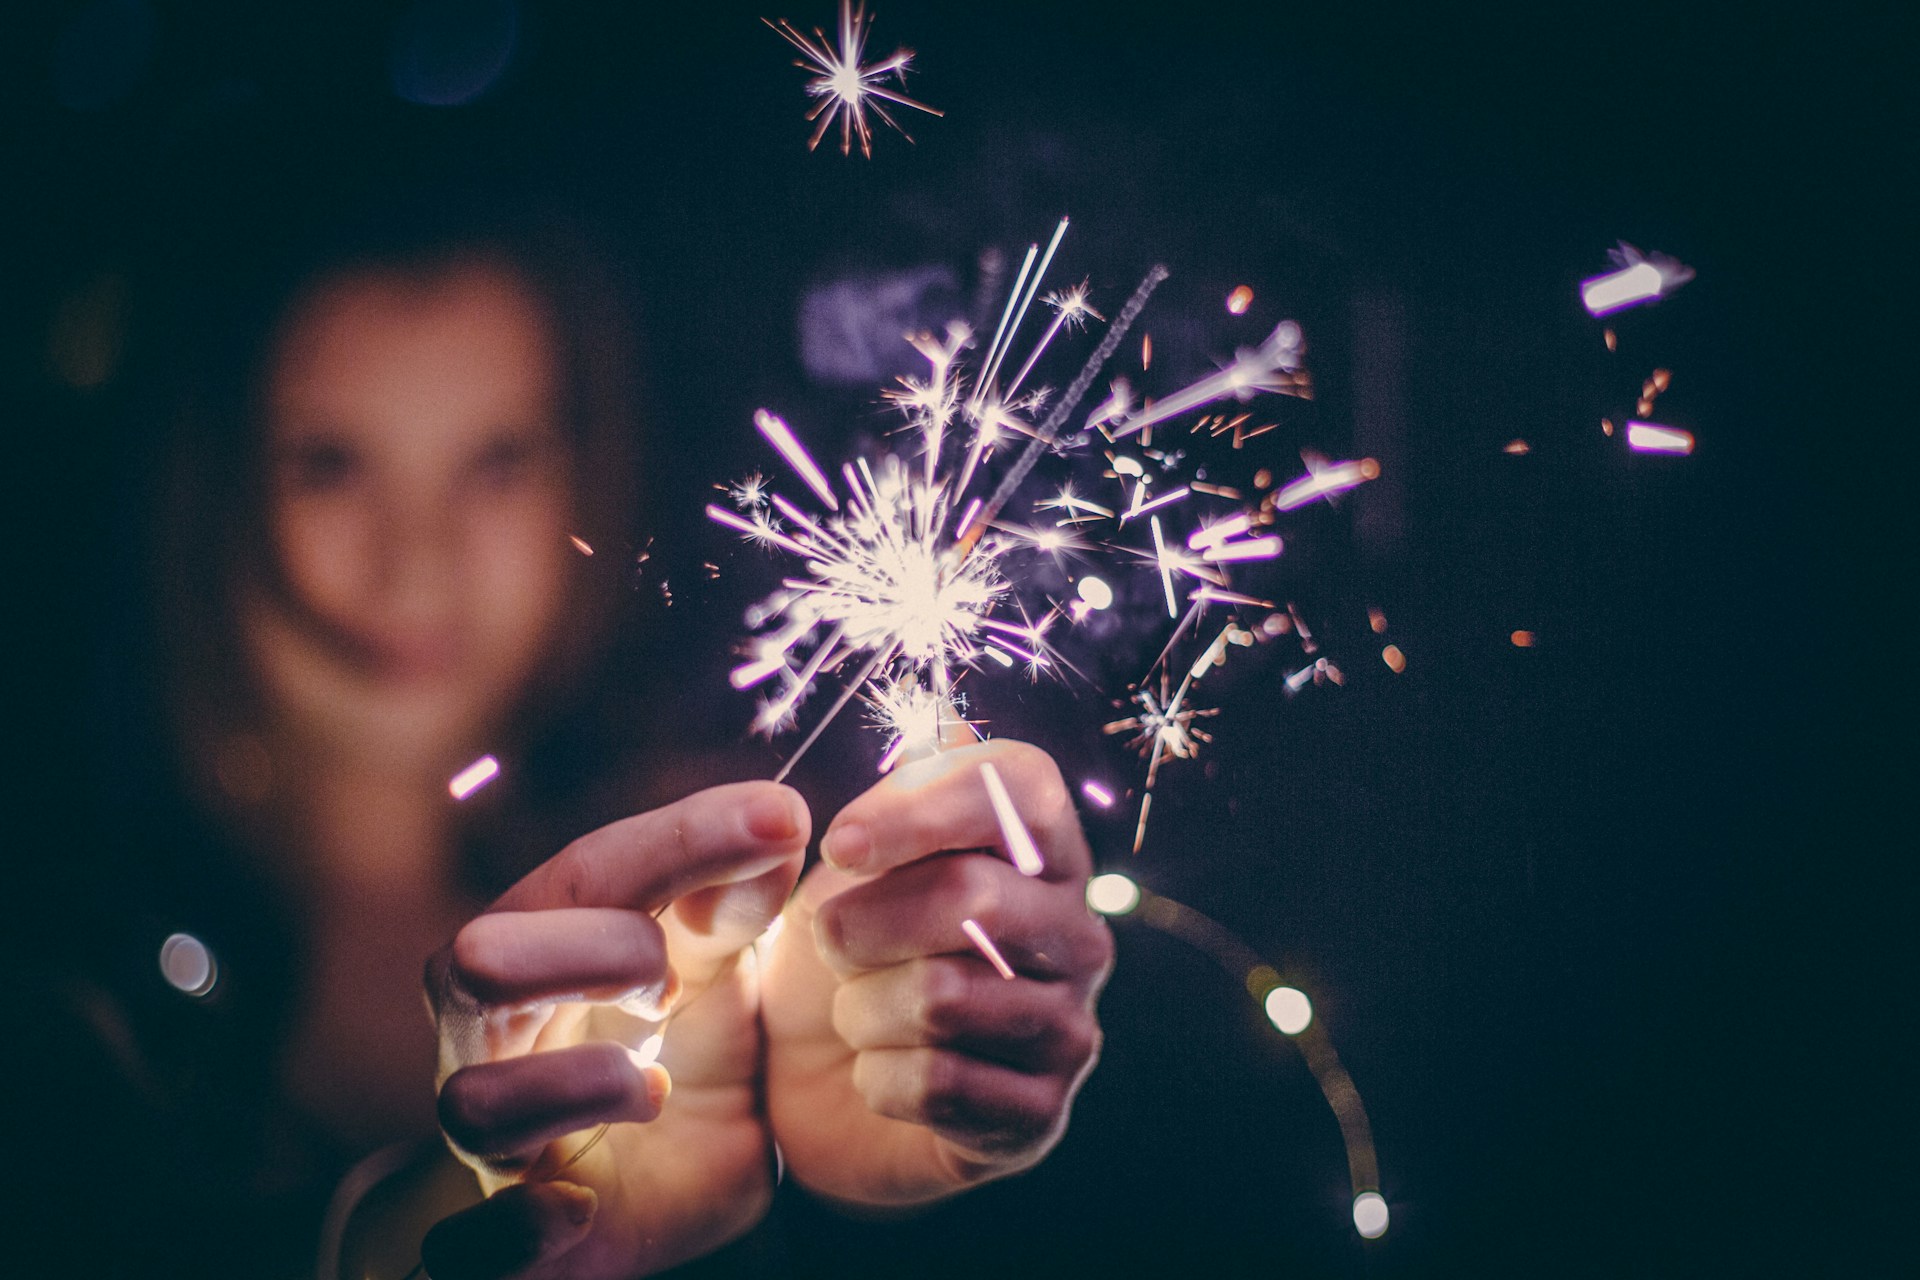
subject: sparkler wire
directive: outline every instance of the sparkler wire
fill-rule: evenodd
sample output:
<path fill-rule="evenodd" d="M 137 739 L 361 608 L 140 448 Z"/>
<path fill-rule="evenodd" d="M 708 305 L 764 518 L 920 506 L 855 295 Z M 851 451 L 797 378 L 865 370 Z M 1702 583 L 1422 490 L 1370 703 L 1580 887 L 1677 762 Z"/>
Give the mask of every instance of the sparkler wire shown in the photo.
<path fill-rule="evenodd" d="M 1112 355 L 1158 285 L 1170 275 L 1166 266 L 1157 263 L 1146 275 L 1066 391 L 1007 472 L 969 528 L 964 531 L 958 544 L 963 555 L 969 552 L 1038 461 L 1040 454 L 1052 444 L 1066 418 L 1076 409 L 1094 379 Z"/>

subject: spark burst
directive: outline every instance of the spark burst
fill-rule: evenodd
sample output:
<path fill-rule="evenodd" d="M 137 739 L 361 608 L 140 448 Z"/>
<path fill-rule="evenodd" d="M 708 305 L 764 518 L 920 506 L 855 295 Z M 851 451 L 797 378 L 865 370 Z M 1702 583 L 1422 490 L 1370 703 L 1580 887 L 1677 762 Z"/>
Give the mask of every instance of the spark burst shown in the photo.
<path fill-rule="evenodd" d="M 1238 618 L 1276 605 L 1231 588 L 1230 572 L 1282 554 L 1275 513 L 1343 491 L 1378 474 L 1372 463 L 1309 463 L 1309 475 L 1276 493 L 1264 467 L 1252 491 L 1180 476 L 1187 449 L 1151 446 L 1151 426 L 1223 399 L 1245 400 L 1260 392 L 1309 396 L 1300 328 L 1289 320 L 1219 370 L 1158 401 L 1138 402 L 1125 380 L 1063 431 L 1166 271 L 1150 271 L 1063 392 L 1030 383 L 1052 345 L 1102 316 L 1086 283 L 1044 294 L 1041 285 L 1068 228 L 1064 218 L 1045 247 L 1030 245 L 990 339 L 976 352 L 975 332 L 965 322 L 908 337 L 927 369 L 880 393 L 904 418 L 904 446 L 844 465 L 832 482 L 784 420 L 763 408 L 754 423 L 812 495 L 805 507 L 756 474 L 728 488 L 738 512 L 709 506 L 709 515 L 749 540 L 805 565 L 747 613 L 754 635 L 730 678 L 736 688 L 765 687 L 754 729 L 771 736 L 796 723 L 805 701 L 826 681 L 838 683 L 838 693 L 779 772 L 784 775 L 855 696 L 889 738 L 879 768 L 936 750 L 959 735 L 982 736 L 955 687 L 968 672 L 995 666 L 1037 677 L 1068 669 L 1049 635 L 1057 625 L 1071 630 L 1114 603 L 1113 589 L 1096 575 L 1066 576 L 1061 562 L 1114 555 L 1153 569 L 1174 632 L 1134 692 L 1136 714 L 1107 726 L 1110 734 L 1129 730 L 1148 767 L 1135 848 L 1143 841 L 1153 786 L 1165 761 L 1190 758 L 1209 737 L 1197 723 L 1218 711 L 1194 705 L 1194 683 L 1224 659 L 1226 645 L 1254 642 Z M 1055 476 L 1024 499 L 1025 522 L 1001 517 L 1040 458 L 1084 459 L 1104 436 L 1105 477 L 1120 489 L 1113 497 Z M 1230 620 L 1175 684 L 1175 650 L 1215 605 L 1233 611 Z M 1023 358 L 1010 354 L 1035 302 L 1053 313 Z M 1232 422 L 1202 418 L 1191 430 L 1244 437 L 1244 415 Z M 1071 589 L 1058 601 L 1033 586 L 1047 564 Z M 1179 512 L 1206 501 L 1234 504 L 1168 527 Z M 976 481 L 998 472 L 990 491 L 975 494 Z"/>
<path fill-rule="evenodd" d="M 818 123 L 809 141 L 809 150 L 815 149 L 835 121 L 839 122 L 843 155 L 850 154 L 853 139 L 857 136 L 864 157 L 871 159 L 872 130 L 866 115 L 871 112 L 911 142 L 912 138 L 882 103 L 893 102 L 941 117 L 942 111 L 886 87 L 883 82 L 891 75 L 904 90 L 906 69 L 914 54 L 904 47 L 878 62 L 862 65 L 861 61 L 870 23 L 863 2 L 856 8 L 850 0 L 840 0 L 837 46 L 830 46 L 824 32 L 816 26 L 811 39 L 786 20 L 762 20 L 804 55 L 795 65 L 815 74 L 806 84 L 806 93 L 820 100 L 805 118 Z"/>

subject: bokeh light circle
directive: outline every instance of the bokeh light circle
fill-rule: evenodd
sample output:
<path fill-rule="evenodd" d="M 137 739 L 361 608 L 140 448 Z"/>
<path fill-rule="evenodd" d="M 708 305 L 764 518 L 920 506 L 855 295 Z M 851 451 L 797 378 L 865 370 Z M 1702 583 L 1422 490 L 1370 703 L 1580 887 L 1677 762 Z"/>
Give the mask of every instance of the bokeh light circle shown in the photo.
<path fill-rule="evenodd" d="M 1297 1035 L 1306 1029 L 1312 1018 L 1311 1003 L 1305 994 L 1293 987 L 1281 986 L 1269 991 L 1264 1001 L 1265 1012 L 1275 1027 L 1286 1035 Z"/>
<path fill-rule="evenodd" d="M 1140 888 L 1128 877 L 1119 873 L 1107 873 L 1094 877 L 1088 884 L 1086 894 L 1088 903 L 1095 911 L 1105 915 L 1124 914 L 1133 910 L 1142 898 Z"/>

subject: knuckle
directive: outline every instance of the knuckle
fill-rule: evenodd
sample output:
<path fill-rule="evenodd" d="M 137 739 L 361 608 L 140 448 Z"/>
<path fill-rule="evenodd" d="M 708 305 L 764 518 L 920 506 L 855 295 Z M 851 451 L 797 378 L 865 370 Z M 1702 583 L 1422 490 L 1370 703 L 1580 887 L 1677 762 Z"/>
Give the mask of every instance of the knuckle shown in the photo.
<path fill-rule="evenodd" d="M 930 1040 L 937 1042 L 951 1038 L 964 1030 L 971 997 L 971 983 L 967 973 L 960 965 L 936 960 L 923 964 L 918 981 L 915 1024 Z"/>
<path fill-rule="evenodd" d="M 576 843 L 564 849 L 556 856 L 551 864 L 557 888 L 569 905 L 578 906 L 591 904 L 599 900 L 597 875 L 594 863 L 580 851 Z"/>
<path fill-rule="evenodd" d="M 1072 812 L 1072 801 L 1056 761 L 1043 749 L 1025 742 L 1010 741 L 1005 744 L 1008 767 L 1016 772 L 1022 780 L 1023 797 L 1029 809 L 1029 819 L 1049 824 Z"/>
<path fill-rule="evenodd" d="M 956 1054 L 931 1049 L 921 1055 L 917 1089 L 918 1111 L 932 1124 L 954 1124 L 966 1115 L 969 1101 L 963 1064 Z"/>
<path fill-rule="evenodd" d="M 1105 921 L 1089 914 L 1079 932 L 1080 938 L 1078 953 L 1082 961 L 1081 970 L 1095 979 L 1096 983 L 1102 982 L 1111 971 L 1116 960 L 1117 950 L 1112 931 Z"/>
<path fill-rule="evenodd" d="M 991 935 L 1003 921 L 1003 864 L 998 857 L 982 854 L 949 859 L 943 873 L 949 882 L 946 891 L 959 906 L 961 918 L 972 918 Z"/>
<path fill-rule="evenodd" d="M 1059 1057 L 1067 1068 L 1076 1070 L 1096 1058 L 1101 1036 L 1097 1023 L 1090 1015 L 1067 1018 L 1058 1030 Z"/>

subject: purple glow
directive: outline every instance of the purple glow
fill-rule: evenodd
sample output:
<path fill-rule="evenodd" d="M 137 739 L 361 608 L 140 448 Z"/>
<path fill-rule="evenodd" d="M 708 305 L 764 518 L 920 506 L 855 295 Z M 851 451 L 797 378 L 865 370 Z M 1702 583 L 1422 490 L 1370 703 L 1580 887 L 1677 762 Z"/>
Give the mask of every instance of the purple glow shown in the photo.
<path fill-rule="evenodd" d="M 462 801 L 496 777 L 500 771 L 500 766 L 493 755 L 485 755 L 456 774 L 449 782 L 449 792 L 456 801 Z"/>

